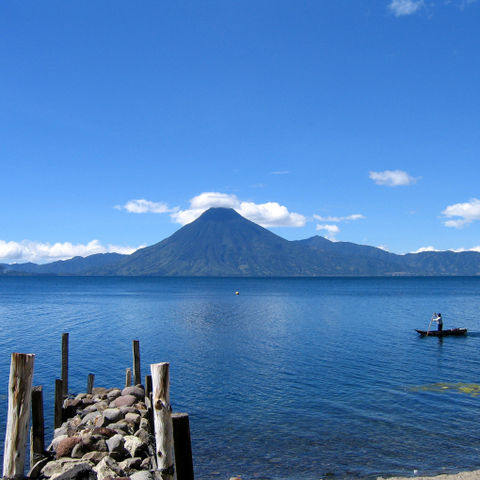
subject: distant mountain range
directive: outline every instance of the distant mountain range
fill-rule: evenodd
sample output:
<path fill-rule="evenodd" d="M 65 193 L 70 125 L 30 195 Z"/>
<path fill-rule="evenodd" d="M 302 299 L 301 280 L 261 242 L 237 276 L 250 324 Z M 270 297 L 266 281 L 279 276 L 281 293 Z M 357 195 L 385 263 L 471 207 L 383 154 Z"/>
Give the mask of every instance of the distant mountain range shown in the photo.
<path fill-rule="evenodd" d="M 114 254 L 98 254 L 40 265 L 31 263 L 19 264 L 0 264 L 0 275 L 87 275 L 110 276 L 224 276 L 263 277 L 284 276 L 288 277 L 343 276 L 382 276 L 415 275 L 436 276 L 440 275 L 465 276 L 480 275 L 480 252 L 424 252 L 415 254 L 397 255 L 374 247 L 345 242 L 333 242 L 319 236 L 297 241 L 289 241 L 242 217 L 233 209 L 211 208 L 193 222 L 183 227 L 166 239 L 154 245 L 140 249 L 130 255 Z"/>

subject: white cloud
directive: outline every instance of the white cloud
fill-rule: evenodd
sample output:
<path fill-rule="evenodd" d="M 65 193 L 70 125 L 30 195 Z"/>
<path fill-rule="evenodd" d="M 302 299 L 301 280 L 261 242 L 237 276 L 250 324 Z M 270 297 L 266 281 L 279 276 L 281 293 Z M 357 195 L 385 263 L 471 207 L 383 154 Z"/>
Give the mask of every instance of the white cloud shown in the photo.
<path fill-rule="evenodd" d="M 418 249 L 416 251 L 410 252 L 415 254 L 425 252 L 436 252 L 440 251 L 432 246 L 428 246 L 426 247 L 422 247 Z"/>
<path fill-rule="evenodd" d="M 185 210 L 179 210 L 171 213 L 171 216 L 175 222 L 184 225 L 193 221 L 208 209 L 214 207 L 233 208 L 242 216 L 264 227 L 301 227 L 305 225 L 306 221 L 306 217 L 300 214 L 288 211 L 287 207 L 283 206 L 276 202 L 267 202 L 262 204 L 258 204 L 253 202 L 240 201 L 235 195 L 216 192 L 204 192 L 190 200 L 190 208 Z"/>
<path fill-rule="evenodd" d="M 443 252 L 448 251 L 457 253 L 466 252 L 475 252 L 480 253 L 480 246 L 477 246 L 469 248 L 460 248 L 444 250 L 439 250 L 432 246 L 427 246 L 429 247 L 422 247 L 415 251 L 410 253 L 432 252 Z"/>
<path fill-rule="evenodd" d="M 369 171 L 369 178 L 373 180 L 377 185 L 396 186 L 404 186 L 412 184 L 416 182 L 420 178 L 410 176 L 407 172 L 400 170 L 386 170 L 381 172 Z"/>
<path fill-rule="evenodd" d="M 388 7 L 392 13 L 396 16 L 404 16 L 414 14 L 424 6 L 424 0 L 392 0 Z"/>
<path fill-rule="evenodd" d="M 442 213 L 443 216 L 450 218 L 444 222 L 444 225 L 448 227 L 459 228 L 480 219 L 480 199 L 473 198 L 468 202 L 455 204 L 448 206 Z"/>
<path fill-rule="evenodd" d="M 128 201 L 125 205 L 121 206 L 119 205 L 115 206 L 116 209 L 121 210 L 123 209 L 131 213 L 165 213 L 173 211 L 165 203 L 159 202 L 154 202 L 143 199 L 136 199 Z"/>
<path fill-rule="evenodd" d="M 92 254 L 101 253 L 111 253 L 113 252 L 125 254 L 129 254 L 142 247 L 134 247 L 110 245 L 104 246 L 97 240 L 93 240 L 85 244 L 73 244 L 69 242 L 62 243 L 58 242 L 53 244 L 37 242 L 25 240 L 21 242 L 7 241 L 0 240 L 0 263 L 23 263 L 27 262 L 40 263 L 47 263 L 59 260 L 65 260 L 76 256 L 80 256 L 84 257 Z"/>
<path fill-rule="evenodd" d="M 480 246 L 476 246 L 468 249 L 462 248 L 452 250 L 457 253 L 463 252 L 467 252 L 470 251 L 480 253 Z"/>
<path fill-rule="evenodd" d="M 346 216 L 340 217 L 334 217 L 332 216 L 324 217 L 316 214 L 312 216 L 317 220 L 321 222 L 333 222 L 337 223 L 344 222 L 353 221 L 366 218 L 361 214 L 354 214 Z M 340 230 L 337 225 L 327 224 L 316 224 L 316 230 L 323 230 L 327 231 L 326 238 L 335 241 L 336 237 Z"/>
<path fill-rule="evenodd" d="M 326 238 L 331 239 L 329 240 L 335 241 L 336 234 L 338 234 L 340 230 L 338 226 L 336 225 L 329 224 L 325 224 L 321 225 L 320 224 L 316 225 L 316 231 L 322 230 L 324 230 L 328 233 L 326 233 Z"/>
<path fill-rule="evenodd" d="M 334 217 L 330 216 L 328 217 L 324 217 L 317 215 L 313 215 L 314 218 L 319 221 L 326 222 L 338 222 L 336 223 L 347 221 L 353 221 L 361 219 L 365 219 L 365 216 L 361 214 L 352 214 L 352 215 L 341 217 Z"/>

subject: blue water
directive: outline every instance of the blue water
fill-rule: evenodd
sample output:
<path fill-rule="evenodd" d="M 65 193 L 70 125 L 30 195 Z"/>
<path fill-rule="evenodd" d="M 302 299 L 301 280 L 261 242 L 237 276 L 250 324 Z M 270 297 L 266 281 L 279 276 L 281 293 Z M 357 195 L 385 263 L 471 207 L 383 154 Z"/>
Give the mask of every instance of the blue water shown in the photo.
<path fill-rule="evenodd" d="M 52 436 L 54 380 L 60 376 L 61 332 L 70 332 L 70 392 L 85 391 L 87 374 L 93 372 L 96 386 L 123 386 L 125 368 L 131 366 L 131 340 L 140 339 L 142 375 L 149 373 L 149 364 L 168 360 L 171 365 L 171 401 L 175 411 L 189 412 L 196 478 L 223 479 L 237 474 L 247 479 L 316 479 L 331 473 L 336 478 L 371 478 L 377 475 L 442 473 L 480 468 L 480 430 L 478 426 L 480 398 L 452 387 L 443 389 L 429 387 L 433 384 L 480 383 L 480 278 L 210 279 L 0 277 L 0 439 L 5 430 L 10 352 L 36 353 L 34 384 L 43 385 L 48 439 Z M 470 334 L 464 338 L 419 338 L 413 328 L 426 328 L 433 312 L 442 311 L 445 327 L 466 326 Z"/>

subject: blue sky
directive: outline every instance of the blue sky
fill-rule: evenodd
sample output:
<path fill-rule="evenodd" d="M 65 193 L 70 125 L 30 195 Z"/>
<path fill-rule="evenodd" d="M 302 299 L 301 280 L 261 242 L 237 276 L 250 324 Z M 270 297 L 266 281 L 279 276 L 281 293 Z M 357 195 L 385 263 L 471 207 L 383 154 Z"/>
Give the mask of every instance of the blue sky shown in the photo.
<path fill-rule="evenodd" d="M 424 249 L 480 249 L 480 199 L 478 164 L 480 157 L 480 0 L 411 0 L 205 1 L 3 0 L 0 4 L 0 159 L 1 163 L 0 262 L 47 261 L 105 251 L 127 251 L 162 240 L 210 206 L 229 206 L 287 239 L 303 239 L 317 234 L 338 240 L 380 246 L 398 254 Z"/>

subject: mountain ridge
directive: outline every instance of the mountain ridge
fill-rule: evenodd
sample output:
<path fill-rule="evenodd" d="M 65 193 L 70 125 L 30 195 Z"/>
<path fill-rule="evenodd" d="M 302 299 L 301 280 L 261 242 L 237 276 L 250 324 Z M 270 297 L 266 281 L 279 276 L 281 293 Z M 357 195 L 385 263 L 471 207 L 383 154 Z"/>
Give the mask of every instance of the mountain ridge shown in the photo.
<path fill-rule="evenodd" d="M 142 248 L 129 255 L 113 254 L 98 254 L 40 265 L 32 264 L 0 264 L 0 275 L 46 274 L 51 275 L 144 276 L 283 277 L 353 276 L 442 275 L 480 275 L 480 252 L 423 252 L 414 254 L 398 255 L 375 247 L 347 242 L 333 242 L 318 235 L 302 240 L 289 241 L 245 218 L 232 209 L 220 208 L 210 208 L 194 221 L 184 226 L 165 239 L 153 245 Z"/>

